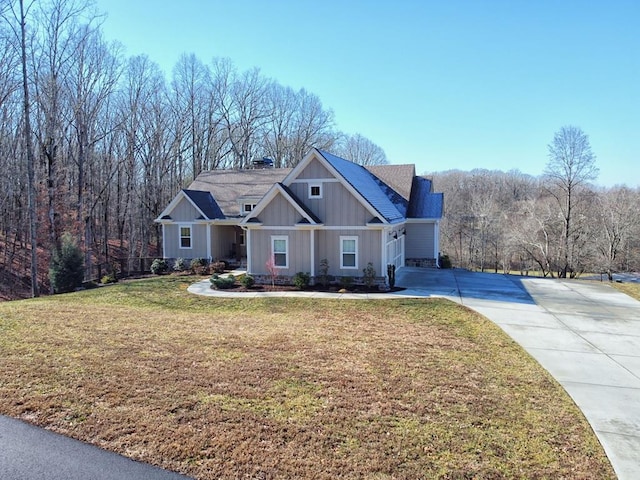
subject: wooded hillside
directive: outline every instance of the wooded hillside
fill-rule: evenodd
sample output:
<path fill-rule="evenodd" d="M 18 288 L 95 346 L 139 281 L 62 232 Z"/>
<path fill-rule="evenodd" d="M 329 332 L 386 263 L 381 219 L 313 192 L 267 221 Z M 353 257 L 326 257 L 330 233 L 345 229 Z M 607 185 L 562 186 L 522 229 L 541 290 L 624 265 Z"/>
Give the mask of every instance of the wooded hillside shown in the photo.
<path fill-rule="evenodd" d="M 450 257 L 454 266 L 489 271 L 541 271 L 546 275 L 575 276 L 584 272 L 605 273 L 640 270 L 640 191 L 623 186 L 608 188 L 597 187 L 589 183 L 581 184 L 575 189 L 571 214 L 573 221 L 566 230 L 566 197 L 561 186 L 548 175 L 536 177 L 523 174 L 516 170 L 505 172 L 478 169 L 470 172 L 450 171 L 433 174 L 434 188 L 445 194 L 445 213 L 441 227 L 441 251 Z M 569 269 L 563 272 L 566 265 L 567 233 L 572 261 Z"/>
<path fill-rule="evenodd" d="M 87 1 L 65 0 L 37 1 L 10 0 L 0 3 L 0 212 L 0 270 L 28 276 L 31 234 L 37 243 L 38 285 L 46 289 L 48 259 L 64 232 L 70 232 L 84 251 L 86 266 L 111 263 L 110 241 L 130 261 L 155 255 L 161 239 L 160 228 L 152 222 L 175 194 L 203 170 L 226 168 L 248 168 L 254 160 L 269 156 L 277 167 L 292 167 L 313 147 L 323 148 L 363 164 L 387 163 L 384 151 L 361 134 L 348 135 L 336 130 L 332 111 L 324 107 L 317 96 L 303 89 L 296 91 L 263 76 L 257 68 L 239 72 L 230 59 L 213 58 L 208 64 L 192 55 L 184 55 L 171 72 L 164 72 L 147 56 L 125 57 L 119 44 L 106 42 L 101 33 L 100 16 Z M 30 232 L 29 205 L 33 205 L 34 230 Z"/>

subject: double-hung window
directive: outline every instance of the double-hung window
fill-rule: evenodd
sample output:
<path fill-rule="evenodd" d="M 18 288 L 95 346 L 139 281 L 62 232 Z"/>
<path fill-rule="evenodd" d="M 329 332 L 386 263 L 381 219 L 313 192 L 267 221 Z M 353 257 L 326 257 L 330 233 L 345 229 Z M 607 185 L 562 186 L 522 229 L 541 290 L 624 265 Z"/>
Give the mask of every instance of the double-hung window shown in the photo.
<path fill-rule="evenodd" d="M 275 268 L 288 268 L 288 236 L 271 236 L 272 250 L 273 260 Z"/>
<path fill-rule="evenodd" d="M 184 249 L 188 249 L 192 248 L 192 230 L 191 225 L 179 225 L 179 242 L 180 248 Z"/>
<path fill-rule="evenodd" d="M 358 269 L 358 237 L 354 236 L 340 236 L 340 268 L 345 269 Z"/>

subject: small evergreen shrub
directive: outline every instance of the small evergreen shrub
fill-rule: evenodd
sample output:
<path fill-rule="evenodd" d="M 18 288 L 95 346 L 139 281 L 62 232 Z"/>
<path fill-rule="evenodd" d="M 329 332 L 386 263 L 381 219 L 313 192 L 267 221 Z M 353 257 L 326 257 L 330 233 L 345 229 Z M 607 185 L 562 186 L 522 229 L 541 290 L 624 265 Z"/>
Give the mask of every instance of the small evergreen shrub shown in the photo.
<path fill-rule="evenodd" d="M 300 290 L 302 290 L 308 287 L 310 283 L 311 278 L 309 273 L 299 272 L 297 272 L 293 277 L 292 281 L 295 286 Z"/>
<path fill-rule="evenodd" d="M 248 289 L 249 289 L 254 286 L 255 282 L 255 280 L 253 276 L 247 274 L 243 274 L 240 279 L 239 281 L 242 286 Z"/>
<path fill-rule="evenodd" d="M 363 280 L 364 284 L 368 289 L 372 288 L 375 282 L 376 274 L 377 273 L 373 266 L 373 265 L 370 261 L 363 270 Z"/>
<path fill-rule="evenodd" d="M 390 265 L 387 265 L 387 274 L 390 288 L 394 288 L 395 284 L 395 276 L 396 266 L 392 264 L 388 264 Z"/>
<path fill-rule="evenodd" d="M 325 288 L 328 286 L 329 280 L 329 274 L 328 276 L 329 268 L 329 264 L 327 259 L 325 258 L 320 261 L 319 273 L 318 277 L 322 286 Z"/>
<path fill-rule="evenodd" d="M 451 269 L 452 267 L 452 263 L 450 258 L 448 255 L 444 255 L 440 254 L 439 257 L 439 261 L 438 261 L 440 268 L 445 269 Z"/>
<path fill-rule="evenodd" d="M 173 268 L 174 271 L 179 272 L 183 272 L 187 270 L 187 266 L 186 261 L 182 258 L 177 258 L 174 263 Z"/>
<path fill-rule="evenodd" d="M 213 275 L 210 279 L 210 281 L 215 289 L 226 289 L 233 288 L 236 282 L 236 278 L 232 275 L 228 275 L 227 277 L 221 277 L 217 275 Z"/>
<path fill-rule="evenodd" d="M 166 260 L 164 259 L 157 258 L 153 260 L 153 261 L 150 268 L 152 274 L 157 275 L 161 275 L 167 273 L 169 270 L 169 266 Z"/>
<path fill-rule="evenodd" d="M 49 270 L 49 278 L 52 286 L 55 293 L 60 293 L 71 292 L 82 285 L 84 278 L 84 269 L 83 256 L 82 252 L 75 242 L 70 234 L 65 233 L 62 237 L 60 250 L 55 251 L 52 258 Z"/>

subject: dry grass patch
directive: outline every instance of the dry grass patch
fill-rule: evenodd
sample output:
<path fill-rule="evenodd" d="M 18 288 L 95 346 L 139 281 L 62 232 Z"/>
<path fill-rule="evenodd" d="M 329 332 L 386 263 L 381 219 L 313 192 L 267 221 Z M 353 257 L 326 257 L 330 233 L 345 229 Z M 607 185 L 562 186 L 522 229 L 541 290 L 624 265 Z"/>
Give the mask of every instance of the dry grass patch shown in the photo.
<path fill-rule="evenodd" d="M 587 422 L 557 383 L 493 324 L 473 312 L 443 300 L 320 301 L 304 299 L 224 300 L 187 295 L 185 279 L 164 278 L 129 283 L 70 295 L 0 304 L 0 411 L 144 461 L 202 478 L 616 478 Z"/>
<path fill-rule="evenodd" d="M 640 300 L 640 284 L 636 283 L 624 283 L 612 282 L 611 285 L 615 288 L 628 295 L 635 299 Z"/>

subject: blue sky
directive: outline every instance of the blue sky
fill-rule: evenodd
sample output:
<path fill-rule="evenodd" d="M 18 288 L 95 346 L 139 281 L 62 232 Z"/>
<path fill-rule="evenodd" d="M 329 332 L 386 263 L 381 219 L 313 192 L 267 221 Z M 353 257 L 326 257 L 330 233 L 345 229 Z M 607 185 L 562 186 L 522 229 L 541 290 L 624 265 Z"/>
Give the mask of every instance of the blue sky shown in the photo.
<path fill-rule="evenodd" d="M 128 55 L 146 54 L 169 75 L 181 53 L 193 53 L 207 64 L 215 57 L 229 57 L 241 71 L 257 66 L 264 75 L 296 89 L 304 87 L 334 111 L 337 127 L 348 133 L 362 133 L 384 149 L 391 163 L 415 163 L 419 173 L 455 169 L 517 169 L 533 175 L 541 174 L 547 161 L 547 147 L 556 131 L 564 125 L 576 125 L 589 135 L 600 173 L 597 183 L 607 186 L 623 183 L 634 187 L 640 185 L 640 3 L 636 0 L 537 0 L 454 1 L 406 0 L 329 0 L 318 2 L 303 0 L 180 0 L 97 0 L 97 9 L 108 14 L 103 26 L 106 39 L 121 41 Z"/>

